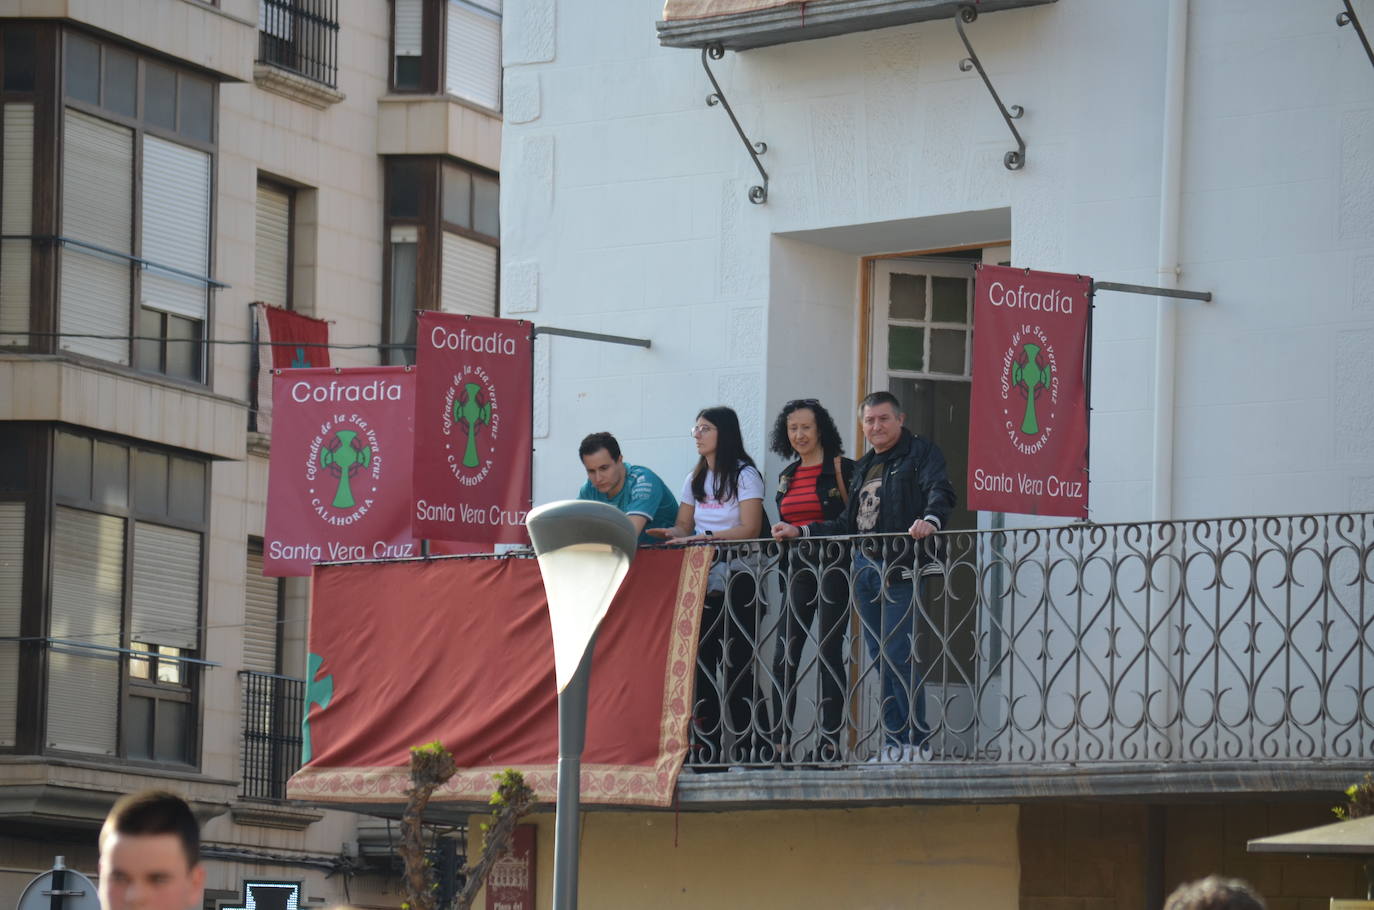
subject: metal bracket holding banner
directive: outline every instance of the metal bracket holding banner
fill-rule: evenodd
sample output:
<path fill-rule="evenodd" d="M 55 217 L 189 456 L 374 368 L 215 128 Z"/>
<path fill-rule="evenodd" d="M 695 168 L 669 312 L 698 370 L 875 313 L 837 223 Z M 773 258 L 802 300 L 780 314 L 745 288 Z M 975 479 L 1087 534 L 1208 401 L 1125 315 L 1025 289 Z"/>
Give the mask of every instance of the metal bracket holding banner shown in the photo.
<path fill-rule="evenodd" d="M 533 326 L 534 336 L 545 335 L 567 337 L 600 342 L 642 347 L 647 349 L 651 347 L 651 339 L 645 339 L 544 326 Z"/>
<path fill-rule="evenodd" d="M 1358 35 L 1366 53 L 1373 65 L 1374 63 L 1374 52 L 1350 0 L 1344 0 L 1345 11 L 1338 14 L 1335 20 L 1339 28 L 1348 25 L 1352 25 Z"/>
<path fill-rule="evenodd" d="M 973 5 L 962 5 L 955 17 L 956 28 L 969 56 L 959 61 L 959 68 L 963 73 L 975 68 L 996 104 L 1019 148 L 1007 152 L 1004 156 L 1004 165 L 1009 170 L 1018 170 L 1024 167 L 1026 144 L 1013 122 L 1023 116 L 1024 108 L 1019 105 L 1013 105 L 1009 108 L 1003 103 L 971 45 L 964 30 L 964 23 L 973 23 L 978 17 L 978 11 Z"/>
<path fill-rule="evenodd" d="M 762 178 L 763 184 L 750 187 L 748 194 L 749 201 L 757 205 L 767 202 L 769 178 L 758 157 L 768 150 L 765 142 L 751 142 L 743 130 L 709 65 L 708 59 L 721 60 L 725 52 L 722 43 L 714 42 L 702 47 L 702 64 L 712 85 L 714 91 L 705 98 L 708 106 L 720 105 L 724 108 L 753 161 Z"/>
<path fill-rule="evenodd" d="M 1195 300 L 1207 302 L 1211 302 L 1213 298 L 1212 292 L 1206 291 L 1202 292 L 1140 285 L 1095 281 L 1091 289 L 1094 294 L 1098 291 L 1112 291 L 1150 296 Z"/>

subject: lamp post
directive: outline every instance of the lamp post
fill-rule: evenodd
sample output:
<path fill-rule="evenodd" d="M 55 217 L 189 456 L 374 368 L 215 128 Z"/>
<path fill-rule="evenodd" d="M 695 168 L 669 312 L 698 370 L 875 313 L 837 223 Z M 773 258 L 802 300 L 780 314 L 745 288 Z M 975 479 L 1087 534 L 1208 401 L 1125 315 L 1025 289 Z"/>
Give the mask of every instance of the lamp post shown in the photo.
<path fill-rule="evenodd" d="M 540 567 L 546 592 L 553 636 L 559 715 L 559 742 L 553 910 L 573 910 L 577 908 L 581 757 L 584 745 L 588 705 L 588 685 L 596 632 L 624 578 L 635 553 L 638 536 L 630 519 L 610 504 L 587 501 L 560 501 L 536 508 L 528 514 L 527 527 Z"/>

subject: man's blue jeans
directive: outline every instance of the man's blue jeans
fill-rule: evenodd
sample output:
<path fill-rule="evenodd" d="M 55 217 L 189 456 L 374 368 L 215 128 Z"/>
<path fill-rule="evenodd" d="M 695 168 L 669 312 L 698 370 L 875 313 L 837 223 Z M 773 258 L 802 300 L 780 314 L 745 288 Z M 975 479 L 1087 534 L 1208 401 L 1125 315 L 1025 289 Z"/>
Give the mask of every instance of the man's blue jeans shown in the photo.
<path fill-rule="evenodd" d="M 920 744 L 929 738 L 921 680 L 924 676 L 915 646 L 917 623 L 919 612 L 910 570 L 890 566 L 884 579 L 884 563 L 856 551 L 853 561 L 853 589 L 869 656 L 879 668 L 881 687 L 881 712 L 885 744 Z"/>

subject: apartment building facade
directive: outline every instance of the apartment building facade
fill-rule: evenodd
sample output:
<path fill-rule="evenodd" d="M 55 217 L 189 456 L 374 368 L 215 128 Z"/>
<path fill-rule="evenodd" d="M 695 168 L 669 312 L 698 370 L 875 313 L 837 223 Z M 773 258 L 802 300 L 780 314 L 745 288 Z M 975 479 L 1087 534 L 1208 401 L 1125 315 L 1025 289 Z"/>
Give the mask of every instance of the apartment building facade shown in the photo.
<path fill-rule="evenodd" d="M 1098 290 L 1092 315 L 1090 522 L 1050 531 L 1047 518 L 956 510 L 949 573 L 918 621 L 931 669 L 924 688 L 935 748 L 931 761 L 886 770 L 866 766 L 862 747 L 836 762 L 786 761 L 766 709 L 778 613 L 751 627 L 762 695 L 749 726 L 764 749 L 734 754 L 734 772 L 682 775 L 677 814 L 595 812 L 585 819 L 582 899 L 600 906 L 802 906 L 1155 907 L 1178 881 L 1216 871 L 1250 877 L 1277 907 L 1325 906 L 1326 897 L 1364 895 L 1359 869 L 1336 860 L 1258 861 L 1244 854 L 1246 838 L 1322 822 L 1342 786 L 1362 774 L 1372 745 L 1363 712 L 1369 491 L 1368 394 L 1354 353 L 1370 335 L 1374 65 L 1340 5 L 1272 2 L 736 2 L 598 3 L 510 0 L 505 84 L 503 309 L 543 323 L 651 340 L 648 350 L 561 342 L 537 365 L 535 502 L 573 496 L 581 479 L 576 443 L 591 430 L 615 432 L 627 457 L 678 485 L 697 458 L 686 430 L 703 406 L 732 405 L 772 493 L 784 459 L 765 451 L 773 418 L 789 399 L 819 398 L 836 416 L 850 454 L 862 451 L 856 403 L 866 390 L 891 389 L 904 403 L 909 427 L 942 445 L 961 499 L 966 493 L 974 263 L 1089 275 L 1096 281 L 1211 292 L 1210 302 Z M 850 704 L 860 740 L 874 731 L 871 664 L 850 635 Z M 763 561 L 756 580 L 777 611 L 778 568 Z"/>
<path fill-rule="evenodd" d="M 185 793 L 205 823 L 208 906 L 396 905 L 394 869 L 385 823 L 286 804 L 283 783 L 298 761 L 308 579 L 263 578 L 261 542 L 270 434 L 259 431 L 255 308 L 260 302 L 328 321 L 334 366 L 404 362 L 417 308 L 495 313 L 499 241 L 498 181 L 501 119 L 501 0 L 407 0 L 367 4 L 317 0 L 137 0 L 0 3 L 0 210 L 0 422 L 0 828 L 0 904 L 14 905 L 27 882 L 63 855 L 69 867 L 95 875 L 95 828 L 118 794 L 160 785 Z"/>

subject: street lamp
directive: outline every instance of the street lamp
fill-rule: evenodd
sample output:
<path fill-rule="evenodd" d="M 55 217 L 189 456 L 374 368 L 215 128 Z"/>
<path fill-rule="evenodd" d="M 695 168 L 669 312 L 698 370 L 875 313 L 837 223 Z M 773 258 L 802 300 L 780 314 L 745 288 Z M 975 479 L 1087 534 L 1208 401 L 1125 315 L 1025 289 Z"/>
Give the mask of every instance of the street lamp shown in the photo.
<path fill-rule="evenodd" d="M 546 592 L 553 637 L 559 714 L 559 742 L 553 910 L 573 910 L 577 907 L 580 794 L 580 763 L 584 745 L 588 705 L 588 687 L 596 632 L 624 578 L 635 553 L 638 534 L 628 517 L 610 504 L 588 501 L 561 501 L 538 507 L 528 514 L 527 527 L 538 560 Z"/>

